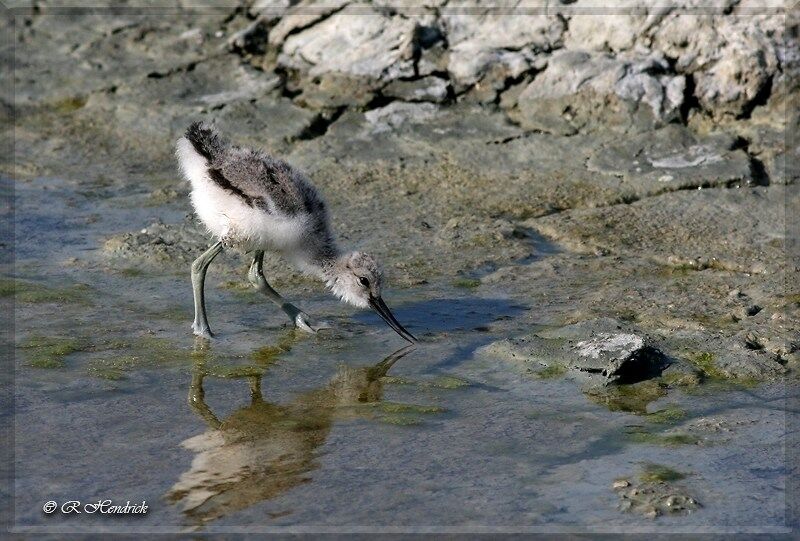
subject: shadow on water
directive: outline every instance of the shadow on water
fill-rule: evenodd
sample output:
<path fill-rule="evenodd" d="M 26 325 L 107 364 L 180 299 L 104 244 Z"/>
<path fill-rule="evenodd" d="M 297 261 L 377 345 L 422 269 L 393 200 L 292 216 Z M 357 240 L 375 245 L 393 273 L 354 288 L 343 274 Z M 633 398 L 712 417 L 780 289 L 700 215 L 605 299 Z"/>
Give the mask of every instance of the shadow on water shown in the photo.
<path fill-rule="evenodd" d="M 492 332 L 491 325 L 500 321 L 514 318 L 527 311 L 530 307 L 499 298 L 462 297 L 454 298 L 432 299 L 414 303 L 404 304 L 393 309 L 398 319 L 406 325 L 408 329 L 424 342 L 432 340 L 452 342 L 452 350 L 430 367 L 437 369 L 453 367 L 469 357 L 478 348 L 499 338 Z M 354 317 L 366 324 L 377 325 L 385 325 L 378 316 L 364 311 Z"/>
<path fill-rule="evenodd" d="M 486 332 L 489 324 L 502 320 L 512 318 L 530 309 L 529 307 L 511 302 L 507 299 L 472 297 L 433 299 L 391 307 L 397 318 L 419 336 L 430 336 L 437 333 Z M 354 315 L 354 319 L 373 325 L 386 325 L 376 314 L 365 311 Z"/>
<path fill-rule="evenodd" d="M 182 442 L 182 446 L 196 453 L 189 469 L 183 473 L 165 496 L 168 501 L 182 507 L 182 512 L 193 525 L 197 526 L 276 497 L 311 479 L 308 474 L 317 468 L 317 449 L 324 444 L 335 420 L 368 415 L 368 409 L 358 409 L 360 405 L 374 405 L 382 400 L 383 388 L 382 378 L 395 363 L 415 348 L 410 345 L 393 353 L 375 365 L 355 368 L 343 365 L 325 386 L 303 393 L 287 404 L 276 404 L 264 400 L 261 390 L 261 381 L 266 371 L 245 376 L 249 383 L 251 400 L 249 405 L 240 408 L 224 419 L 219 419 L 205 401 L 203 384 L 206 377 L 215 375 L 200 360 L 196 363 L 188 395 L 189 404 L 208 426 L 207 430 Z"/>

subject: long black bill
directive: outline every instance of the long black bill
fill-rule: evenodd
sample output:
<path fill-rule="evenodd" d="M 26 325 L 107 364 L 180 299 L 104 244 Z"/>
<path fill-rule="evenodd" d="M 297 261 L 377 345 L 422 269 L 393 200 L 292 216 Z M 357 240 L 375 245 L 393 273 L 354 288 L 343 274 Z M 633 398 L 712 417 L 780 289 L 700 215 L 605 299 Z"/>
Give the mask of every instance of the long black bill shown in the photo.
<path fill-rule="evenodd" d="M 393 315 L 381 297 L 370 297 L 369 302 L 372 309 L 397 333 L 406 340 L 413 343 L 418 340 L 400 324 Z"/>

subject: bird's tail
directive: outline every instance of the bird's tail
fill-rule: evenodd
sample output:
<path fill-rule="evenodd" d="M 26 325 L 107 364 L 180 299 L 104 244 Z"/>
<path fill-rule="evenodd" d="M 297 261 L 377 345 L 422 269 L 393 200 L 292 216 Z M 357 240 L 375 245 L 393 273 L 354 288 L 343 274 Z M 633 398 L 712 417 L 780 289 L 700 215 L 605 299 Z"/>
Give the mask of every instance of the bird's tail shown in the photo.
<path fill-rule="evenodd" d="M 201 122 L 195 122 L 188 127 L 184 136 L 191 144 L 195 151 L 206 159 L 209 163 L 214 162 L 216 158 L 222 154 L 227 146 L 227 142 L 222 137 L 215 128 L 208 124 Z"/>

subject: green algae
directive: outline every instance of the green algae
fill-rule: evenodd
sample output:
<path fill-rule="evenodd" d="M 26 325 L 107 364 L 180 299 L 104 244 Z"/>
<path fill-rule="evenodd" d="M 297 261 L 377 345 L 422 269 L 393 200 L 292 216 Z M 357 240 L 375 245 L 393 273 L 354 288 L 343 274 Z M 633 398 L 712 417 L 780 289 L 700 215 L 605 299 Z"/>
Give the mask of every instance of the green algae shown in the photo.
<path fill-rule="evenodd" d="M 87 361 L 86 369 L 90 376 L 116 381 L 126 379 L 126 374 L 135 369 L 148 367 L 170 365 L 190 362 L 202 353 L 175 345 L 171 340 L 154 336 L 147 335 L 122 339 L 112 338 L 106 339 L 87 339 L 83 341 L 89 344 L 85 349 L 102 355 Z"/>
<path fill-rule="evenodd" d="M 396 376 L 384 376 L 380 379 L 384 384 L 403 385 L 414 385 L 418 383 L 413 380 L 407 378 Z"/>
<path fill-rule="evenodd" d="M 627 322 L 635 322 L 640 318 L 639 314 L 635 311 L 631 309 L 623 309 L 616 312 L 616 318 L 622 321 Z"/>
<path fill-rule="evenodd" d="M 87 371 L 91 376 L 112 381 L 118 381 L 127 379 L 127 372 L 134 368 L 138 362 L 138 357 L 131 355 L 118 356 L 118 357 L 94 359 L 90 361 L 87 367 Z"/>
<path fill-rule="evenodd" d="M 680 433 L 670 434 L 661 437 L 661 441 L 666 445 L 674 446 L 675 445 L 695 445 L 699 444 L 702 440 L 696 436 L 690 434 Z"/>
<path fill-rule="evenodd" d="M 129 341 L 129 348 L 151 363 L 156 364 L 169 363 L 177 361 L 188 361 L 192 359 L 194 354 L 192 350 L 176 345 L 172 340 L 155 336 L 147 335 L 136 337 Z"/>
<path fill-rule="evenodd" d="M 442 375 L 429 380 L 423 381 L 418 384 L 422 387 L 428 387 L 444 389 L 456 389 L 466 387 L 470 385 L 469 381 L 453 376 Z"/>
<path fill-rule="evenodd" d="M 454 280 L 452 285 L 455 287 L 469 289 L 475 289 L 481 285 L 481 281 L 478 279 L 461 277 Z"/>
<path fill-rule="evenodd" d="M 662 375 L 660 379 L 663 383 L 671 387 L 690 387 L 699 385 L 701 383 L 700 378 L 696 372 L 685 372 L 671 371 L 673 372 L 668 372 Z"/>
<path fill-rule="evenodd" d="M 566 366 L 559 364 L 551 364 L 536 373 L 537 377 L 544 379 L 554 379 L 562 376 L 566 374 L 567 370 Z"/>
<path fill-rule="evenodd" d="M 647 413 L 646 417 L 649 422 L 660 424 L 672 424 L 681 421 L 687 416 L 687 412 L 683 409 L 675 405 L 669 405 L 664 408 L 651 413 Z"/>
<path fill-rule="evenodd" d="M 264 368 L 259 366 L 245 365 L 230 366 L 224 365 L 213 365 L 205 368 L 205 375 L 226 379 L 241 379 L 251 377 L 261 377 L 264 373 Z"/>
<path fill-rule="evenodd" d="M 725 373 L 720 370 L 716 365 L 716 359 L 714 354 L 710 352 L 701 352 L 690 357 L 689 361 L 702 373 L 705 378 L 719 380 L 728 379 Z"/>
<path fill-rule="evenodd" d="M 634 384 L 622 385 L 613 385 L 588 389 L 585 393 L 590 400 L 606 407 L 611 411 L 619 411 L 643 415 L 647 413 L 647 405 L 652 402 L 666 395 L 667 391 L 664 385 L 657 381 L 649 380 Z"/>
<path fill-rule="evenodd" d="M 73 96 L 56 101 L 52 105 L 52 110 L 59 114 L 70 114 L 84 107 L 88 100 L 82 96 Z"/>
<path fill-rule="evenodd" d="M 699 270 L 702 270 L 695 266 L 684 263 L 680 263 L 673 265 L 665 265 L 661 267 L 659 275 L 667 277 L 672 276 L 686 276 Z"/>
<path fill-rule="evenodd" d="M 466 387 L 470 385 L 468 381 L 454 376 L 444 375 L 425 380 L 414 380 L 407 378 L 396 376 L 385 376 L 380 379 L 384 384 L 401 385 L 412 385 L 421 388 L 429 388 L 446 389 L 451 390 Z"/>
<path fill-rule="evenodd" d="M 116 270 L 118 274 L 124 277 L 131 278 L 140 277 L 146 274 L 142 269 L 134 267 L 127 267 Z"/>
<path fill-rule="evenodd" d="M 240 301 L 252 305 L 264 303 L 265 298 L 259 294 L 255 288 L 248 282 L 243 280 L 230 280 L 218 284 L 219 287 L 230 292 Z M 280 287 L 279 285 L 272 283 L 273 287 Z"/>
<path fill-rule="evenodd" d="M 282 335 L 276 344 L 264 346 L 255 350 L 250 354 L 250 358 L 261 366 L 269 365 L 276 361 L 281 354 L 288 352 L 297 341 L 297 333 L 292 331 Z"/>
<path fill-rule="evenodd" d="M 254 291 L 254 288 L 248 283 L 241 280 L 229 280 L 219 284 L 219 287 L 225 289 L 236 292 L 243 293 L 247 292 L 249 293 Z"/>
<path fill-rule="evenodd" d="M 0 297 L 14 297 L 16 301 L 24 303 L 59 303 L 82 304 L 88 303 L 87 293 L 90 288 L 84 284 L 77 284 L 62 288 L 55 288 L 22 280 L 10 278 L 0 278 Z"/>
<path fill-rule="evenodd" d="M 147 199 L 143 205 L 147 207 L 151 207 L 164 205 L 172 202 L 178 199 L 181 195 L 179 192 L 172 188 L 166 187 L 156 189 L 149 194 Z"/>
<path fill-rule="evenodd" d="M 63 368 L 65 365 L 64 357 L 72 353 L 83 350 L 85 346 L 84 342 L 77 338 L 57 337 L 50 337 L 38 335 L 34 335 L 21 342 L 18 347 L 24 350 L 28 365 L 33 367 L 46 369 Z"/>
<path fill-rule="evenodd" d="M 174 306 L 159 310 L 150 312 L 151 317 L 171 321 L 191 321 L 192 315 L 191 308 L 183 308 Z"/>
<path fill-rule="evenodd" d="M 663 465 L 651 463 L 647 463 L 642 466 L 642 471 L 639 477 L 642 482 L 648 483 L 671 482 L 680 480 L 685 478 L 686 474 L 675 470 Z"/>
<path fill-rule="evenodd" d="M 401 426 L 412 426 L 421 424 L 422 420 L 416 417 L 403 415 L 384 415 L 378 417 L 377 420 L 384 423 Z"/>
<path fill-rule="evenodd" d="M 701 442 L 701 439 L 693 435 L 682 433 L 677 433 L 661 434 L 652 432 L 645 430 L 638 429 L 630 431 L 626 435 L 627 439 L 632 443 L 657 445 L 664 446 L 695 445 Z"/>
<path fill-rule="evenodd" d="M 376 405 L 379 410 L 385 413 L 392 414 L 406 413 L 423 414 L 427 414 L 440 413 L 445 411 L 445 409 L 437 406 L 421 405 L 401 403 L 391 402 L 379 402 Z"/>
<path fill-rule="evenodd" d="M 257 349 L 250 354 L 251 359 L 261 365 L 267 365 L 276 361 L 281 354 L 289 351 L 289 349 L 280 347 L 281 346 L 265 346 Z"/>
<path fill-rule="evenodd" d="M 705 384 L 704 387 L 708 387 L 708 384 L 716 384 L 717 386 L 752 387 L 759 385 L 761 382 L 757 379 L 749 377 L 739 377 L 728 374 L 717 366 L 716 357 L 712 352 L 701 352 L 689 357 L 689 361 L 701 372 Z"/>

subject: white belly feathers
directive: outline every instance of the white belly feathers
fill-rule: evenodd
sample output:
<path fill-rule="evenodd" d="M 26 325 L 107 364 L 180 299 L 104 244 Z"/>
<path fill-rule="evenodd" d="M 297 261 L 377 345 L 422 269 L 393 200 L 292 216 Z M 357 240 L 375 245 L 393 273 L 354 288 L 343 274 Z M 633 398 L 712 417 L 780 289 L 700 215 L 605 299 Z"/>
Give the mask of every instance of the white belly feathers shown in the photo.
<path fill-rule="evenodd" d="M 238 196 L 220 187 L 208 177 L 206 160 L 196 152 L 188 140 L 181 138 L 177 145 L 177 154 L 182 171 L 192 186 L 191 201 L 197 215 L 212 234 L 217 237 L 230 239 L 246 250 L 260 249 L 281 251 L 289 249 L 301 242 L 307 227 L 309 218 L 305 213 L 294 216 L 282 215 L 273 210 L 270 214 L 259 208 L 253 208 Z M 269 208 L 274 209 L 271 201 L 267 201 Z"/>

